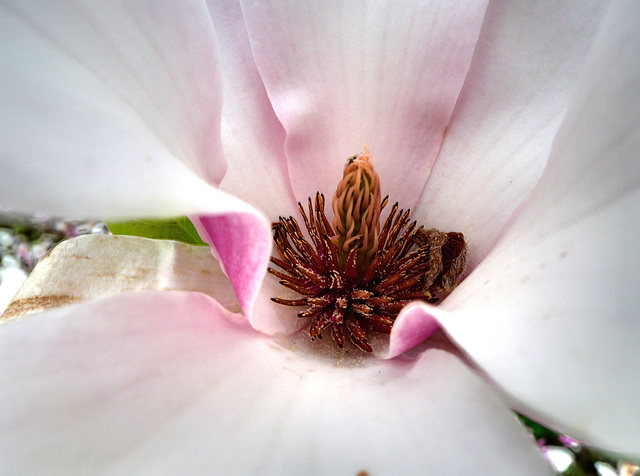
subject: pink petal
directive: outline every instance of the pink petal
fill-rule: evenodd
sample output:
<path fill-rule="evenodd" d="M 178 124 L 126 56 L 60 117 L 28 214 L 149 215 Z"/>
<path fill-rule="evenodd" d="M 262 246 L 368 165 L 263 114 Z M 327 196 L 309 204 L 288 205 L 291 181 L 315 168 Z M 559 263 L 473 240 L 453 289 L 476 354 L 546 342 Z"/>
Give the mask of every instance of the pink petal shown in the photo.
<path fill-rule="evenodd" d="M 116 218 L 140 216 L 165 216 L 206 211 L 207 185 L 219 182 L 226 167 L 221 151 L 219 134 L 222 93 L 215 34 L 206 6 L 202 2 L 190 1 L 160 5 L 151 1 L 129 3 L 77 1 L 34 3 L 17 1 L 2 3 L 0 19 L 0 89 L 0 124 L 3 134 L 0 152 L 3 158 L 0 170 L 0 199 L 4 207 L 29 213 L 36 211 L 59 215 Z"/>
<path fill-rule="evenodd" d="M 442 351 L 429 350 L 416 361 L 369 361 L 352 365 L 286 348 L 249 329 L 231 324 L 213 300 L 199 293 L 145 291 L 51 311 L 2 326 L 0 336 L 0 465 L 3 473 L 155 474 L 159 473 L 282 474 L 353 474 L 363 470 L 373 475 L 422 474 L 552 474 L 534 443 L 489 387 L 456 358 Z"/>
<path fill-rule="evenodd" d="M 220 262 L 234 289 L 242 309 L 248 318 L 255 314 L 253 307 L 265 275 L 271 252 L 271 231 L 269 223 L 260 216 L 250 211 L 245 213 L 210 215 L 191 218 L 201 238 L 212 246 L 213 253 Z M 275 320 L 275 315 L 270 317 Z"/>
<path fill-rule="evenodd" d="M 437 161 L 414 217 L 430 227 L 463 232 L 469 241 L 469 265 L 471 269 L 484 257 L 511 215 L 528 195 L 540 177 L 549 155 L 553 139 L 565 114 L 606 6 L 605 2 L 576 0 L 552 5 L 522 0 L 503 2 L 492 2 L 489 6 L 467 78 L 452 117 Z"/>
<path fill-rule="evenodd" d="M 333 1 L 317 2 L 299 1 L 267 2 L 246 0 L 241 3 L 255 61 L 274 109 L 286 132 L 285 151 L 295 198 L 302 201 L 320 191 L 330 198 L 341 175 L 346 158 L 362 150 L 362 144 L 367 144 L 377 160 L 376 167 L 382 179 L 384 193 L 389 193 L 407 207 L 415 204 L 423 188 L 441 144 L 451 114 L 468 70 L 485 11 L 485 2 L 432 2 L 420 1 L 369 3 L 363 1 L 347 2 Z"/>
<path fill-rule="evenodd" d="M 438 310 L 433 306 L 416 302 L 405 307 L 397 317 L 391 332 L 388 353 L 382 357 L 387 358 L 392 358 L 396 357 L 419 344 L 432 335 L 441 328 L 436 316 Z"/>
<path fill-rule="evenodd" d="M 220 185 L 221 189 L 234 194 L 261 210 L 274 222 L 279 216 L 295 214 L 296 208 L 284 154 L 284 130 L 273 110 L 253 58 L 243 16 L 238 1 L 209 2 L 209 7 L 220 47 L 225 99 L 223 107 L 222 128 L 222 137 L 225 154 L 229 160 L 229 168 Z M 250 307 L 249 322 L 256 329 L 270 335 L 288 335 L 300 329 L 306 323 L 295 315 L 300 311 L 273 303 L 269 298 L 282 295 L 285 291 L 273 277 L 267 276 L 260 287 L 259 279 L 265 274 L 248 279 L 244 277 L 245 272 L 240 272 L 235 280 L 240 293 L 248 294 L 243 307 Z M 253 305 L 246 304 L 254 298 Z"/>
<path fill-rule="evenodd" d="M 271 230 L 268 223 L 250 213 L 229 215 L 190 217 L 201 238 L 212 247 L 212 251 L 230 280 L 246 317 L 253 328 L 265 334 L 282 336 L 291 334 L 302 328 L 307 322 L 297 317 L 299 310 L 277 304 L 271 301 L 271 297 L 293 298 L 292 291 L 287 291 L 271 276 L 265 276 L 272 250 L 272 239 Z"/>
<path fill-rule="evenodd" d="M 447 332 L 494 378 L 520 409 L 583 442 L 640 457 L 640 407 L 638 399 L 640 392 L 640 329 L 638 284 L 640 280 L 640 222 L 637 218 L 640 207 L 640 169 L 637 156 L 640 149 L 640 62 L 639 9 L 636 4 L 625 3 L 614 6 L 601 26 L 570 107 L 556 137 L 547 169 L 529 202 L 493 251 L 441 306 L 440 320 Z"/>
<path fill-rule="evenodd" d="M 284 130 L 274 112 L 253 59 L 245 25 L 239 3 L 232 0 L 208 2 L 220 49 L 224 98 L 222 113 L 222 141 L 225 154 L 229 162 L 229 167 L 220 185 L 221 189 L 233 194 L 260 209 L 274 222 L 281 215 L 294 212 L 297 203 L 293 197 L 284 152 Z"/>

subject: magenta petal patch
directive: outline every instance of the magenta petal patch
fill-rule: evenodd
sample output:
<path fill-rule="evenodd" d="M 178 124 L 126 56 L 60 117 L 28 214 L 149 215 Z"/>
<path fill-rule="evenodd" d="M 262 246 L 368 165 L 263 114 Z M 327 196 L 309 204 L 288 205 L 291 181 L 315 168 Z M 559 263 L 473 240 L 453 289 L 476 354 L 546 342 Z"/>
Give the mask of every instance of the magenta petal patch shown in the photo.
<path fill-rule="evenodd" d="M 441 328 L 439 322 L 429 310 L 434 308 L 430 305 L 419 303 L 409 305 L 401 311 L 397 318 L 391 331 L 389 349 L 387 358 L 393 358 L 412 348 L 422 342 Z"/>
<path fill-rule="evenodd" d="M 271 251 L 271 233 L 269 225 L 265 220 L 258 216 L 250 213 L 235 213 L 224 215 L 213 215 L 190 217 L 202 239 L 212 247 L 212 251 L 230 280 L 242 309 L 246 316 L 250 315 L 256 298 L 266 271 Z"/>

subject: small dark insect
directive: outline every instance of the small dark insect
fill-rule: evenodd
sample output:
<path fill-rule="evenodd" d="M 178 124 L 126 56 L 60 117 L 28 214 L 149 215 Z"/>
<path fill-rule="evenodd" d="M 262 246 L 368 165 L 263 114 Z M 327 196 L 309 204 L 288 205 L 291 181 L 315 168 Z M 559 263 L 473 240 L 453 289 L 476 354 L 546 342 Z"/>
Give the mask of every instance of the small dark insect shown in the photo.
<path fill-rule="evenodd" d="M 384 224 L 380 228 L 380 216 L 388 201 L 388 197 L 380 199 L 379 179 L 370 161 L 371 157 L 365 146 L 365 153 L 347 160 L 344 173 L 333 200 L 334 218 L 332 226 L 325 215 L 325 197 L 318 192 L 313 203 L 309 197 L 307 213 L 302 205 L 297 204 L 310 240 L 305 237 L 295 217 L 282 218 L 272 225 L 275 245 L 279 258 L 272 257 L 271 262 L 281 270 L 269 268 L 269 273 L 280 279 L 280 284 L 298 293 L 301 297 L 292 300 L 272 298 L 274 302 L 284 305 L 306 307 L 297 316 L 308 319 L 311 340 L 323 337 L 323 333 L 330 331 L 334 341 L 342 349 L 346 335 L 361 351 L 372 352 L 366 334 L 370 332 L 389 333 L 400 310 L 411 301 L 420 300 L 432 303 L 455 288 L 466 264 L 466 244 L 462 234 L 455 232 L 444 233 L 434 229 L 426 230 L 410 219 L 410 211 L 398 210 L 398 203 L 393 205 Z"/>

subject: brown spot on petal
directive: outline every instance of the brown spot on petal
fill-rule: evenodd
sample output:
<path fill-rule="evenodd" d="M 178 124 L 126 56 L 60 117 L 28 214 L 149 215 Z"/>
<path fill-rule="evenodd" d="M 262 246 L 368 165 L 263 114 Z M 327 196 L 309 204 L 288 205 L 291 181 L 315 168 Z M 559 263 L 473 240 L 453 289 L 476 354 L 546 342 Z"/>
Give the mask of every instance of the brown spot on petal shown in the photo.
<path fill-rule="evenodd" d="M 42 311 L 48 309 L 64 306 L 81 300 L 78 298 L 67 295 L 51 295 L 47 296 L 37 296 L 21 299 L 11 302 L 2 315 L 2 320 L 7 320 L 30 313 Z"/>

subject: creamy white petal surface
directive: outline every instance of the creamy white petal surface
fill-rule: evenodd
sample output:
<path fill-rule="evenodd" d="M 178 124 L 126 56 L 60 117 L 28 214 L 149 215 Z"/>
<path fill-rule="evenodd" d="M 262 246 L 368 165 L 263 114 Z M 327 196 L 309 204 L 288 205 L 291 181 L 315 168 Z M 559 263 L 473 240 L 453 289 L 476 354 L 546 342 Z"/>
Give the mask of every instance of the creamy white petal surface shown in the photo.
<path fill-rule="evenodd" d="M 340 178 L 346 158 L 362 151 L 362 144 L 367 144 L 376 160 L 376 168 L 382 179 L 384 193 L 408 207 L 413 206 L 421 193 L 442 141 L 445 130 L 467 73 L 484 15 L 485 2 L 432 2 L 411 0 L 398 2 L 336 1 L 313 2 L 301 1 L 264 2 L 247 0 L 241 3 L 255 61 L 274 109 L 286 132 L 285 151 L 294 194 L 298 200 L 304 201 L 319 191 L 331 197 Z"/>
<path fill-rule="evenodd" d="M 222 102 L 219 58 L 214 30 L 205 3 L 193 1 L 173 3 L 115 1 L 102 4 L 88 1 L 43 2 L 17 1 L 0 5 L 0 83 L 1 175 L 0 200 L 3 207 L 22 212 L 42 212 L 66 216 L 118 217 L 163 216 L 206 211 L 208 202 L 222 199 L 206 186 L 219 181 L 226 168 L 220 145 L 220 118 Z"/>
<path fill-rule="evenodd" d="M 14 297 L 10 306 L 3 315 L 4 319 L 78 302 L 95 300 L 129 291 L 144 290 L 176 290 L 201 292 L 214 298 L 236 322 L 247 322 L 239 315 L 240 307 L 230 282 L 220 269 L 220 264 L 212 257 L 209 247 L 189 245 L 172 241 L 156 240 L 129 236 L 87 235 L 60 243 L 38 264 L 29 276 L 28 281 Z"/>
<path fill-rule="evenodd" d="M 607 16 L 601 33 L 597 36 L 584 73 L 566 117 L 556 137 L 545 174 L 524 210 L 493 251 L 440 307 L 429 310 L 440 319 L 449 334 L 504 388 L 519 408 L 575 438 L 619 452 L 640 456 L 640 378 L 640 329 L 638 284 L 640 280 L 640 222 L 637 218 L 640 207 L 640 169 L 637 156 L 640 149 L 640 38 L 637 33 L 640 11 L 636 3 L 618 5 Z"/>
<path fill-rule="evenodd" d="M 578 0 L 555 3 L 507 0 L 490 2 L 468 75 L 447 129 L 441 150 L 414 217 L 425 226 L 464 233 L 469 245 L 469 268 L 475 267 L 495 240 L 509 218 L 530 192 L 540 177 L 548 158 L 553 139 L 564 116 L 607 4 L 599 0 L 591 1 Z"/>
<path fill-rule="evenodd" d="M 402 474 L 485 473 L 543 474 L 550 471 L 531 438 L 494 394 L 471 370 L 448 353 L 430 349 L 419 360 L 384 362 L 373 359 L 357 365 L 347 365 L 279 346 L 267 337 L 229 322 L 213 299 L 198 293 L 144 291 L 50 311 L 2 326 L 0 393 L 2 412 L 0 416 L 0 465 L 4 472 L 50 472 L 155 474 L 164 473 L 283 474 Z"/>

